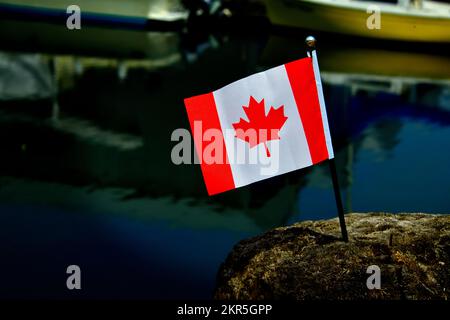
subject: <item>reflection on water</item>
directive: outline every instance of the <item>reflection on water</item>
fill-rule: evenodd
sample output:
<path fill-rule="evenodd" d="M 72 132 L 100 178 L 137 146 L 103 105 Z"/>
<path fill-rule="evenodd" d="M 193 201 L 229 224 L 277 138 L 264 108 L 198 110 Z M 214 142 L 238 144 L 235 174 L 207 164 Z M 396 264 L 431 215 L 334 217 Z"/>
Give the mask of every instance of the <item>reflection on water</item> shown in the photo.
<path fill-rule="evenodd" d="M 302 56 L 295 41 L 274 37 L 268 39 L 228 37 L 204 42 L 194 48 L 176 51 L 171 41 L 168 53 L 144 59 L 37 54 L 1 53 L 0 58 L 0 151 L 0 209 L 2 250 L 7 256 L 1 268 L 11 276 L 3 282 L 0 296 L 52 297 L 74 295 L 64 290 L 65 266 L 78 263 L 85 272 L 85 289 L 78 295 L 82 297 L 148 297 L 161 298 L 210 297 L 217 268 L 236 241 L 271 228 L 301 220 L 335 217 L 336 213 L 328 166 L 323 164 L 208 198 L 198 166 L 176 166 L 170 162 L 170 152 L 175 143 L 169 140 L 175 128 L 189 128 L 182 98 L 212 90 L 253 72 Z M 450 148 L 450 90 L 449 59 L 434 55 L 394 52 L 377 68 L 380 52 L 364 51 L 365 57 L 355 49 L 352 58 L 344 59 L 350 52 L 335 47 L 320 52 L 325 92 L 344 202 L 348 211 L 369 211 L 450 213 Z M 407 60 L 402 70 L 398 63 Z M 412 60 L 421 66 L 410 66 Z"/>

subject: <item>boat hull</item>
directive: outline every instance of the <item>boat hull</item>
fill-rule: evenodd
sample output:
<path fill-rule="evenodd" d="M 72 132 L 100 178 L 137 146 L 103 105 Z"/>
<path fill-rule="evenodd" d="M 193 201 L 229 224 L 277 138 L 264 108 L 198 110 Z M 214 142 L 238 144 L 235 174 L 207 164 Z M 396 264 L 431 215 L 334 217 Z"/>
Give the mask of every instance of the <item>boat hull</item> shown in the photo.
<path fill-rule="evenodd" d="M 81 14 L 82 25 L 93 25 L 110 27 L 142 29 L 147 28 L 150 24 L 158 26 L 157 22 L 167 24 L 181 22 L 187 18 L 188 13 L 182 6 L 179 0 L 166 1 L 162 0 L 138 0 L 122 1 L 100 0 L 93 1 L 87 0 L 78 0 L 76 4 L 80 8 Z M 72 5 L 72 1 L 66 0 L 0 0 L 0 14 L 2 18 L 9 18 L 30 21 L 65 23 L 68 16 L 68 8 Z"/>
<path fill-rule="evenodd" d="M 296 27 L 335 33 L 365 37 L 407 41 L 430 42 L 441 42 L 446 43 L 450 42 L 450 19 L 439 17 L 406 15 L 390 13 L 381 11 L 381 20 L 380 29 L 369 29 L 367 26 L 367 20 L 370 15 L 364 10 L 357 8 L 342 7 L 321 3 L 302 1 L 292 1 L 266 0 L 267 12 L 272 24 L 290 27 Z"/>

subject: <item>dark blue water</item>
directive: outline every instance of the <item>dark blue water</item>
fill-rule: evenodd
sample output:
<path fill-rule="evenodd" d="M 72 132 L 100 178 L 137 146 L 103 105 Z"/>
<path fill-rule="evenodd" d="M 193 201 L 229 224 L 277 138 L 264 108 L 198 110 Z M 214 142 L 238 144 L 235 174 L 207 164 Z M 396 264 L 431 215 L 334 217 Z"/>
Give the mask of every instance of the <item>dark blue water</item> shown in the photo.
<path fill-rule="evenodd" d="M 238 241 L 276 227 L 302 220 L 331 218 L 337 216 L 327 163 L 265 181 L 211 198 L 207 197 L 199 166 L 175 166 L 170 161 L 171 133 L 175 128 L 188 128 L 182 98 L 213 89 L 271 65 L 259 38 L 254 44 L 238 39 L 227 42 L 186 59 L 174 59 L 173 63 L 158 67 L 135 63 L 125 74 L 102 56 L 90 61 L 50 55 L 58 74 L 58 95 L 33 99 L 17 98 L 0 102 L 0 297 L 55 298 L 212 298 L 217 269 Z M 383 75 L 364 73 L 363 79 L 356 77 L 358 67 L 347 72 L 336 70 L 324 53 L 324 87 L 344 204 L 348 212 L 420 212 L 450 214 L 450 87 L 447 74 L 436 76 L 434 67 L 428 78 L 423 72 L 417 77 L 405 68 L 405 74 Z M 82 271 L 82 291 L 66 290 L 66 267 L 72 264 L 79 265 Z M 271 51 L 268 57 L 276 60 L 289 58 Z M 422 63 L 436 63 L 436 59 L 424 57 Z M 45 68 L 38 73 L 43 79 L 47 76 Z M 449 61 L 440 57 L 441 64 L 448 66 Z M 331 75 L 341 77 L 339 81 L 329 80 Z"/>

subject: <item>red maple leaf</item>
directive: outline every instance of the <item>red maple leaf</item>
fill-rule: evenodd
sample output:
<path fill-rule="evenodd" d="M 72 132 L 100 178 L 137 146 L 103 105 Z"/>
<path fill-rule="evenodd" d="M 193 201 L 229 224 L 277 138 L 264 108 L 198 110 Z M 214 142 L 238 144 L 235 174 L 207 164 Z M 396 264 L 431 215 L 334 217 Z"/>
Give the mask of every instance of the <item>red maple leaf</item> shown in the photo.
<path fill-rule="evenodd" d="M 270 153 L 267 146 L 266 142 L 270 140 L 280 140 L 279 132 L 288 118 L 284 114 L 284 107 L 283 105 L 276 109 L 272 106 L 266 116 L 264 100 L 263 98 L 259 103 L 251 96 L 248 106 L 243 106 L 244 111 L 248 118 L 248 122 L 244 119 L 240 118 L 240 121 L 232 124 L 236 132 L 236 137 L 249 143 L 251 148 L 252 148 L 262 143 L 264 144 L 267 156 L 270 157 Z"/>

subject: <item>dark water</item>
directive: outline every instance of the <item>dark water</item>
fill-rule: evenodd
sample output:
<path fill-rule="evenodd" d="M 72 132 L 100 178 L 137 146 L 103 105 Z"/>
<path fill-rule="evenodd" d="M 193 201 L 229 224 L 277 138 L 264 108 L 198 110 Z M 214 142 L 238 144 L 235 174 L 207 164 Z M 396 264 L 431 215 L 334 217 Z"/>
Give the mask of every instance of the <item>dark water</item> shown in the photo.
<path fill-rule="evenodd" d="M 336 211 L 327 163 L 255 184 L 211 198 L 207 197 L 199 166 L 175 166 L 170 160 L 170 152 L 175 143 L 169 139 L 175 128 L 189 128 L 182 98 L 212 90 L 257 71 L 304 56 L 298 41 L 290 37 L 266 36 L 208 38 L 194 41 L 171 36 L 147 35 L 148 45 L 160 51 L 150 50 L 145 54 L 133 54 L 127 51 L 109 53 L 101 50 L 73 55 L 46 53 L 35 55 L 3 52 L 0 57 L 2 63 L 0 115 L 0 297 L 165 298 L 210 298 L 214 289 L 216 272 L 230 250 L 238 241 L 269 229 L 302 220 L 336 217 Z M 450 213 L 450 61 L 446 57 L 424 52 L 389 51 L 378 48 L 343 48 L 332 44 L 321 49 L 319 58 L 323 73 L 324 89 L 345 207 L 352 212 L 372 211 Z M 82 272 L 82 291 L 74 292 L 66 290 L 66 267 L 72 264 L 80 265 Z"/>

